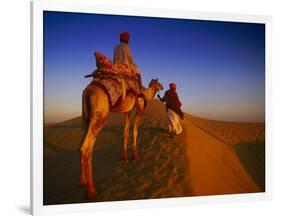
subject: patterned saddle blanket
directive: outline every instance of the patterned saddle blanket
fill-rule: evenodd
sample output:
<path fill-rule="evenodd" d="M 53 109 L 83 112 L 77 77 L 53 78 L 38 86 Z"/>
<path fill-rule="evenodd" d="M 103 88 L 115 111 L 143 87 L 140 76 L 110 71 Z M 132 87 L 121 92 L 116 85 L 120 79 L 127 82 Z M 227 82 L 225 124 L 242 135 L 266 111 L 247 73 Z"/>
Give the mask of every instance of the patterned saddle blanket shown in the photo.
<path fill-rule="evenodd" d="M 140 80 L 140 72 L 138 68 L 134 65 L 126 65 L 118 63 L 112 63 L 111 60 L 99 52 L 95 52 L 95 54 L 97 69 L 93 73 L 93 80 L 91 85 L 97 85 L 101 87 L 108 94 L 110 102 L 110 106 L 113 107 L 117 105 L 121 102 L 123 95 L 130 91 L 137 95 L 140 93 L 139 78 Z"/>

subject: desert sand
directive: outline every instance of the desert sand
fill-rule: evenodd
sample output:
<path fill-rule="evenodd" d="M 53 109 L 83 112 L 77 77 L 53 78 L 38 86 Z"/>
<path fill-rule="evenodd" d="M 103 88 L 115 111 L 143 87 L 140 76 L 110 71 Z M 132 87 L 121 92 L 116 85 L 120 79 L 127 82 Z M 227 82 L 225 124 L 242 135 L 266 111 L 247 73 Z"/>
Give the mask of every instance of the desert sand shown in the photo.
<path fill-rule="evenodd" d="M 221 122 L 203 119 L 186 114 L 183 123 L 183 133 L 172 139 L 168 137 L 167 128 L 167 122 L 164 105 L 158 101 L 154 100 L 147 107 L 145 116 L 139 130 L 138 144 L 140 160 L 136 161 L 130 160 L 125 162 L 120 160 L 123 137 L 123 114 L 111 114 L 107 123 L 99 135 L 94 147 L 93 166 L 93 173 L 98 194 L 96 198 L 89 200 L 85 198 L 86 188 L 79 188 L 79 149 L 84 134 L 81 125 L 81 116 L 61 123 L 44 126 L 44 168 L 43 173 L 44 205 L 57 204 L 104 201 L 113 201 L 160 198 L 229 194 L 260 192 L 264 191 L 264 145 L 265 141 L 264 124 L 260 123 L 241 123 Z"/>

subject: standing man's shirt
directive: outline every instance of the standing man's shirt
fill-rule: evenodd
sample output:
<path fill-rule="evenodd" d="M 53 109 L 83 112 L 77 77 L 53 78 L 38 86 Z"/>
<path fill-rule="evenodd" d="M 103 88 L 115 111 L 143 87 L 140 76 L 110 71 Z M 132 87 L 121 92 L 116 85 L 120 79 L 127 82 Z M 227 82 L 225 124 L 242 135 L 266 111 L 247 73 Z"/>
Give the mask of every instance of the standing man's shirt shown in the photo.
<path fill-rule="evenodd" d="M 166 91 L 163 98 L 162 97 L 162 101 L 165 101 L 166 103 L 166 107 L 167 109 L 171 109 L 175 111 L 181 108 L 181 103 L 176 92 L 177 91 L 175 91 L 171 89 L 170 89 Z"/>
<path fill-rule="evenodd" d="M 166 105 L 167 110 L 170 109 L 177 113 L 182 119 L 183 117 L 183 112 L 181 110 L 181 105 L 182 105 L 177 94 L 175 90 L 171 89 L 170 89 L 166 91 L 164 97 L 159 99 L 167 104 Z"/>
<path fill-rule="evenodd" d="M 131 51 L 128 45 L 122 42 L 116 46 L 114 50 L 114 63 L 119 63 L 128 65 L 133 64 L 134 64 L 133 59 L 131 52 Z"/>

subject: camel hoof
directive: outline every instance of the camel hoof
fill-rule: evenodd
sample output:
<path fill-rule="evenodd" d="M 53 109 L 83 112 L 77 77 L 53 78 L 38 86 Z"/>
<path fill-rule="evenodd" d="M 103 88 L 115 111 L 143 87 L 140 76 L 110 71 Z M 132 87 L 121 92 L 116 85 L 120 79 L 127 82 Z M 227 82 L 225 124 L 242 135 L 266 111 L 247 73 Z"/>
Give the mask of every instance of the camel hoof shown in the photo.
<path fill-rule="evenodd" d="M 80 181 L 79 186 L 79 187 L 83 187 L 87 186 L 87 182 L 85 181 Z"/>
<path fill-rule="evenodd" d="M 84 187 L 87 186 L 87 179 L 84 177 L 80 176 L 80 181 L 79 185 L 80 187 Z"/>
<path fill-rule="evenodd" d="M 127 159 L 128 161 L 127 156 L 122 155 L 121 160 L 122 161 L 127 161 Z"/>
<path fill-rule="evenodd" d="M 136 160 L 134 161 L 139 160 L 139 156 L 138 155 L 134 155 L 133 160 Z"/>
<path fill-rule="evenodd" d="M 95 191 L 91 191 L 93 192 L 89 192 L 88 191 L 87 196 L 88 199 L 92 199 L 96 197 L 97 196 L 97 192 Z"/>

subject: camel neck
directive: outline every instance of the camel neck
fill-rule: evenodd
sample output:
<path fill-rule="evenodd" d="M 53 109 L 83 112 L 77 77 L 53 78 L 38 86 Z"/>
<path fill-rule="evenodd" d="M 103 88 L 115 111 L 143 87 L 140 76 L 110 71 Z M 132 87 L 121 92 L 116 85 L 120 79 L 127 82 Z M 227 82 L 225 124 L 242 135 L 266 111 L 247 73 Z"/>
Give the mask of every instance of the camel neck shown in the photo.
<path fill-rule="evenodd" d="M 146 99 L 148 100 L 152 100 L 156 93 L 155 89 L 153 87 L 149 87 L 147 91 Z"/>

